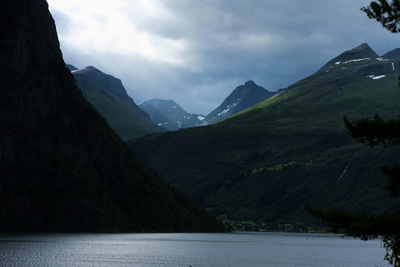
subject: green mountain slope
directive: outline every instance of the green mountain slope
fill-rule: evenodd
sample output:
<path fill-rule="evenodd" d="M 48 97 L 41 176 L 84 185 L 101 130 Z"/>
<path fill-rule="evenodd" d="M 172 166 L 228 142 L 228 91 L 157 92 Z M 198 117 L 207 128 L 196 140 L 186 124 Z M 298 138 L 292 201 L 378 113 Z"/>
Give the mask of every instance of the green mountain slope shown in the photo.
<path fill-rule="evenodd" d="M 132 139 L 156 132 L 167 132 L 164 128 L 158 126 L 150 120 L 149 115 L 137 106 L 132 99 L 127 93 L 120 80 L 108 75 L 93 67 L 89 66 L 81 70 L 76 70 L 72 71 L 78 87 L 81 89 L 84 96 L 98 111 L 107 121 L 111 128 L 115 130 L 118 135 L 124 140 Z M 69 68 L 75 69 L 72 65 Z"/>
<path fill-rule="evenodd" d="M 304 222 L 313 220 L 304 209 L 303 204 L 308 203 L 315 207 L 342 207 L 348 210 L 377 212 L 387 209 L 400 208 L 399 201 L 391 199 L 383 188 L 386 178 L 380 173 L 379 165 L 399 159 L 400 153 L 392 148 L 366 148 L 357 144 L 347 136 L 343 122 L 344 114 L 351 119 L 372 116 L 376 111 L 386 118 L 400 114 L 398 103 L 400 92 L 397 79 L 400 59 L 385 60 L 378 58 L 368 45 L 364 44 L 333 59 L 314 74 L 289 87 L 277 95 L 237 115 L 214 125 L 147 137 L 129 142 L 131 148 L 162 176 L 217 216 L 224 215 L 231 219 L 247 219 L 271 222 Z"/>
<path fill-rule="evenodd" d="M 0 186 L 0 231 L 25 231 L 29 230 L 52 231 L 145 231 L 153 232 L 190 231 L 217 231 L 221 229 L 214 219 L 205 211 L 189 200 L 159 177 L 134 155 L 125 144 L 108 125 L 104 118 L 87 102 L 75 84 L 75 80 L 63 61 L 54 22 L 49 12 L 47 3 L 43 0 L 16 0 L 0 2 Z"/>
<path fill-rule="evenodd" d="M 313 128 L 332 129 L 343 129 L 343 122 L 342 117 L 346 115 L 354 119 L 369 116 L 378 113 L 389 117 L 395 115 L 394 111 L 398 110 L 397 100 L 400 92 L 397 77 L 400 73 L 400 58 L 388 60 L 379 58 L 368 45 L 364 44 L 358 54 L 348 53 L 358 48 L 346 52 L 332 60 L 314 74 L 290 86 L 284 91 L 272 98 L 260 103 L 241 113 L 241 115 L 251 110 L 259 108 L 242 118 L 234 118 L 233 121 L 243 121 L 247 122 L 247 117 L 253 117 L 249 119 L 256 123 L 264 123 L 267 117 L 273 127 L 285 127 L 289 129 L 309 129 Z"/>

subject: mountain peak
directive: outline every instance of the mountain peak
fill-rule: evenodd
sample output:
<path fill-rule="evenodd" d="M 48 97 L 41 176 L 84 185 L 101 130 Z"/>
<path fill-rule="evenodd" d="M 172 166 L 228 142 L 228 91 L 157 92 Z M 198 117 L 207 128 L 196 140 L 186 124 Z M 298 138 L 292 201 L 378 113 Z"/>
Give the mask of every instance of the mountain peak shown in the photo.
<path fill-rule="evenodd" d="M 344 52 L 335 58 L 329 61 L 322 69 L 329 65 L 330 66 L 335 63 L 340 62 L 359 61 L 366 60 L 370 60 L 374 59 L 379 58 L 378 54 L 366 43 L 364 43 L 350 50 Z"/>
<path fill-rule="evenodd" d="M 370 46 L 366 43 L 362 43 L 362 44 L 350 50 L 351 51 L 355 51 L 353 52 L 360 51 L 367 49 L 372 50 Z"/>
<path fill-rule="evenodd" d="M 245 85 L 246 86 L 251 86 L 256 85 L 254 81 L 252 80 L 250 80 L 246 82 Z"/>
<path fill-rule="evenodd" d="M 367 43 L 364 43 L 350 50 L 346 51 L 340 55 L 337 57 L 344 61 L 349 60 L 359 59 L 364 58 L 377 58 L 379 57 L 376 53 Z"/>
<path fill-rule="evenodd" d="M 93 66 L 88 66 L 82 69 L 78 69 L 72 65 L 69 65 L 68 67 L 71 71 L 72 72 L 75 74 L 79 74 L 88 72 L 92 71 L 98 74 L 106 74 L 104 73 L 98 69 Z"/>
<path fill-rule="evenodd" d="M 211 124 L 217 122 L 237 113 L 254 105 L 275 94 L 275 92 L 270 92 L 264 88 L 256 84 L 253 80 L 249 80 L 243 85 L 236 87 L 230 95 L 224 100 L 222 104 L 205 117 L 205 124 Z"/>

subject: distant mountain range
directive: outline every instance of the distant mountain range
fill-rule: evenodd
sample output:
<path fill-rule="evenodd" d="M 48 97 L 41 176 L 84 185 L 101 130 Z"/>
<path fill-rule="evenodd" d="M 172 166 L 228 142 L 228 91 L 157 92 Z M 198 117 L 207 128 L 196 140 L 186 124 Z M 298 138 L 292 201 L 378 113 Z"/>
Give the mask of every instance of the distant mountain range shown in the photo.
<path fill-rule="evenodd" d="M 392 147 L 380 148 L 369 148 L 355 142 L 347 135 L 342 116 L 347 116 L 350 120 L 374 116 L 376 112 L 386 119 L 395 118 L 400 114 L 400 91 L 398 78 L 400 74 L 400 58 L 396 56 L 398 49 L 379 57 L 366 43 L 352 49 L 344 52 L 331 60 L 316 72 L 255 105 L 215 124 L 183 130 L 166 134 L 158 134 L 127 142 L 133 151 L 175 187 L 184 192 L 214 215 L 223 219 L 262 221 L 268 223 L 312 223 L 314 218 L 305 211 L 304 202 L 316 208 L 343 208 L 349 211 L 379 213 L 383 211 L 400 209 L 400 200 L 391 198 L 383 188 L 387 180 L 380 172 L 380 165 L 400 160 L 400 152 Z M 217 115 L 229 106 L 223 105 Z"/>
<path fill-rule="evenodd" d="M 138 106 L 149 114 L 151 120 L 160 126 L 166 129 L 174 131 L 183 128 L 193 127 L 203 125 L 205 117 L 203 115 L 190 113 L 186 112 L 182 107 L 172 100 L 153 99 L 140 104 Z"/>
<path fill-rule="evenodd" d="M 150 119 L 149 115 L 136 105 L 132 99 L 127 93 L 120 80 L 110 75 L 104 73 L 92 66 L 89 66 L 80 70 L 72 65 L 68 65 L 76 81 L 78 86 L 87 100 L 92 104 L 107 121 L 111 128 L 113 128 L 120 137 L 124 140 L 134 139 L 151 133 L 160 132 L 166 132 L 164 128 L 158 126 Z"/>
<path fill-rule="evenodd" d="M 268 98 L 281 91 L 275 92 L 271 92 L 255 84 L 254 81 L 248 81 L 243 85 L 239 86 L 224 100 L 222 104 L 206 116 L 198 114 L 189 113 L 184 110 L 176 103 L 172 100 L 165 100 L 155 99 L 147 101 L 139 105 L 139 107 L 146 111 L 150 116 L 151 120 L 160 126 L 170 130 L 178 130 L 178 129 L 212 124 L 227 118 L 256 104 Z"/>
<path fill-rule="evenodd" d="M 151 133 L 179 130 L 179 129 L 206 125 L 215 123 L 246 109 L 268 98 L 281 91 L 275 92 L 271 92 L 257 85 L 252 81 L 248 81 L 243 85 L 239 86 L 224 100 L 222 104 L 206 116 L 199 114 L 189 113 L 172 100 L 154 99 L 136 105 L 132 98 L 128 95 L 122 84 L 121 80 L 103 72 L 92 66 L 79 69 L 72 65 L 67 65 L 74 76 L 78 86 L 81 90 L 85 97 L 100 113 L 123 140 L 128 140 L 147 135 Z"/>

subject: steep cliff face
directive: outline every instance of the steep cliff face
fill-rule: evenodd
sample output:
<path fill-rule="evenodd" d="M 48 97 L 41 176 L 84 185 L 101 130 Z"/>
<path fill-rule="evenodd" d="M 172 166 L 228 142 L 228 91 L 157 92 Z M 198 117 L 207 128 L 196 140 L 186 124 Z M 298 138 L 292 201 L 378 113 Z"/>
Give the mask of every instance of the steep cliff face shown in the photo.
<path fill-rule="evenodd" d="M 88 231 L 111 230 L 146 231 L 214 231 L 219 227 L 211 217 L 159 178 L 131 153 L 125 144 L 108 125 L 104 118 L 87 102 L 75 84 L 75 80 L 63 61 L 54 23 L 45 0 L 15 0 L 0 2 L 0 220 L 0 230 L 63 230 Z"/>

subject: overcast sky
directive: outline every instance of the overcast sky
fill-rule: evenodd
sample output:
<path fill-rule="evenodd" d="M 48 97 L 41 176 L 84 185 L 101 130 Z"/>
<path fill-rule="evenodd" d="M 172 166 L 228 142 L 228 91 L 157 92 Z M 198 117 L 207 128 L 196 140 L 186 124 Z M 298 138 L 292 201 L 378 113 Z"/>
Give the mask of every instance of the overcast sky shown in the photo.
<path fill-rule="evenodd" d="M 51 12 L 55 20 L 65 62 L 80 69 L 91 65 L 106 73 L 121 79 L 128 93 L 137 104 L 154 98 L 174 100 L 188 112 L 206 115 L 214 109 L 238 86 L 250 80 L 270 91 L 274 91 L 288 86 L 313 73 L 334 57 L 363 43 L 367 43 L 380 55 L 396 48 L 400 48 L 400 34 L 393 34 L 384 29 L 378 22 L 369 19 L 359 8 L 370 5 L 370 0 L 179 0 L 114 0 L 110 1 L 88 0 L 48 0 Z"/>

